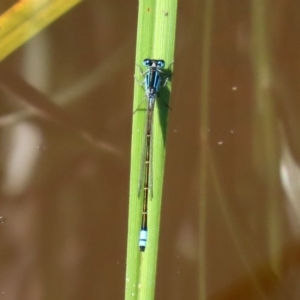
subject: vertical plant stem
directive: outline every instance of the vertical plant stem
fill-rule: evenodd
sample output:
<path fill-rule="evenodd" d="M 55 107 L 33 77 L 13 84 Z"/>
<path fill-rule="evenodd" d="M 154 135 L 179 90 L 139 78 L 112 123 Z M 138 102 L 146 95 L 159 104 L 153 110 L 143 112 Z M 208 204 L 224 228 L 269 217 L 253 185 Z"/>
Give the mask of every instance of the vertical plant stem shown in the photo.
<path fill-rule="evenodd" d="M 166 135 L 167 129 L 168 109 L 162 103 L 168 103 L 171 88 L 171 84 L 161 90 L 159 97 L 156 101 L 154 112 L 153 139 L 153 156 L 152 160 L 153 178 L 153 198 L 148 200 L 148 239 L 146 251 L 141 253 L 138 246 L 138 240 L 141 223 L 142 201 L 142 197 L 138 197 L 138 186 L 140 171 L 142 151 L 144 140 L 144 128 L 146 113 L 144 109 L 145 105 L 145 92 L 137 82 L 135 82 L 134 93 L 133 118 L 131 156 L 130 187 L 129 214 L 128 232 L 127 255 L 126 284 L 125 299 L 141 299 L 145 300 L 154 299 L 159 232 L 161 204 L 164 171 Z M 166 64 L 173 62 L 175 41 L 175 32 L 177 8 L 177 0 L 147 0 L 139 2 L 138 25 L 136 52 L 136 63 L 140 65 L 145 58 L 160 59 L 165 60 Z M 138 68 L 136 68 L 135 75 L 142 80 Z M 138 106 L 142 108 L 137 110 Z"/>
<path fill-rule="evenodd" d="M 202 59 L 201 90 L 201 128 L 201 136 L 202 146 L 200 158 L 200 231 L 199 229 L 200 234 L 199 259 L 199 299 L 203 300 L 207 299 L 206 290 L 206 248 L 206 208 L 207 194 L 206 190 L 207 186 L 208 164 L 208 152 L 209 148 L 207 135 L 209 124 L 209 104 L 210 70 L 210 57 L 211 41 L 212 29 L 213 7 L 213 1 L 207 0 L 209 1 L 205 1 L 204 20 L 204 31 L 203 46 Z"/>
<path fill-rule="evenodd" d="M 256 140 L 254 146 L 258 165 L 256 169 L 260 170 L 262 165 L 265 166 L 263 172 L 265 175 L 267 187 L 267 207 L 268 233 L 271 264 L 275 273 L 279 273 L 279 266 L 277 260 L 280 249 L 280 219 L 279 196 L 279 168 L 278 159 L 279 147 L 277 134 L 278 128 L 277 129 L 274 99 L 271 94 L 272 74 L 271 61 L 272 63 L 270 32 L 267 22 L 267 1 L 263 0 L 252 0 L 252 13 L 253 37 L 252 44 L 253 50 L 252 54 L 255 83 L 256 116 L 253 118 L 256 120 L 254 124 Z"/>

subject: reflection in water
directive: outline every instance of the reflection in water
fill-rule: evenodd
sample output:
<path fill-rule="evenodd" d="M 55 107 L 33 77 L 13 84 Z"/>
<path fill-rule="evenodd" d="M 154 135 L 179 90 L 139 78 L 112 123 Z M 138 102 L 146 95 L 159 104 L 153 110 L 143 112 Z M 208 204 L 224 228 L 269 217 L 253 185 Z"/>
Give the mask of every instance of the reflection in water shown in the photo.
<path fill-rule="evenodd" d="M 4 174 L 3 183 L 3 190 L 6 195 L 12 196 L 17 195 L 24 191 L 27 187 L 35 170 L 35 168 L 38 162 L 40 150 L 40 146 L 43 142 L 42 139 L 42 135 L 38 127 L 32 123 L 28 122 L 22 122 L 14 125 L 13 127 L 6 130 L 4 138 L 2 141 L 6 148 L 6 153 Z"/>
<path fill-rule="evenodd" d="M 282 185 L 286 195 L 287 204 L 286 206 L 289 213 L 289 222 L 290 222 L 295 234 L 300 238 L 300 168 L 296 160 L 294 159 L 284 136 L 284 132 L 282 130 L 282 144 L 281 142 L 282 152 L 280 164 L 280 173 Z"/>

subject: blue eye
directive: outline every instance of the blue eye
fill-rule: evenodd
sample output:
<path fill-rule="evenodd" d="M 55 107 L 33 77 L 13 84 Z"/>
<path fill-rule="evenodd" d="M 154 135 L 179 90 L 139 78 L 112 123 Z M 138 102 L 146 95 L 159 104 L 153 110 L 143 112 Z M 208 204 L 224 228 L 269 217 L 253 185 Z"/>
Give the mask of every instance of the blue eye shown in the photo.
<path fill-rule="evenodd" d="M 164 60 L 158 60 L 157 63 L 158 67 L 162 68 L 166 65 L 165 64 Z"/>
<path fill-rule="evenodd" d="M 143 64 L 145 66 L 151 66 L 151 60 L 149 59 L 144 59 Z"/>

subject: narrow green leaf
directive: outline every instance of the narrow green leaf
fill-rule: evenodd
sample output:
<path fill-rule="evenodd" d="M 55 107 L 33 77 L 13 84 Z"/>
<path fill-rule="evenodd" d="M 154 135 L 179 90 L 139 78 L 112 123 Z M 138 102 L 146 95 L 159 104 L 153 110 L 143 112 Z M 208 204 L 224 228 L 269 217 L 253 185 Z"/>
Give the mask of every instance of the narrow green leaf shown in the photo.
<path fill-rule="evenodd" d="M 141 158 L 144 139 L 144 130 L 146 114 L 145 108 L 146 106 L 145 93 L 142 87 L 135 81 L 134 95 L 132 135 L 131 162 L 129 215 L 127 257 L 126 284 L 126 290 L 125 299 L 144 299 L 142 300 L 154 299 L 157 258 L 159 235 L 160 216 L 163 182 L 164 166 L 165 160 L 167 123 L 168 115 L 168 109 L 165 104 L 169 102 L 171 83 L 161 90 L 155 105 L 153 136 L 153 199 L 148 201 L 148 241 L 145 253 L 140 253 L 138 244 L 140 227 L 141 226 L 142 196 L 138 198 L 138 183 L 140 175 Z M 140 65 L 145 58 L 160 59 L 164 59 L 167 66 L 173 62 L 174 53 L 177 6 L 177 0 L 148 0 L 139 2 L 138 26 L 136 56 L 136 63 Z M 135 67 L 135 76 L 143 80 L 140 75 L 138 67 Z M 165 70 L 166 74 L 170 75 L 169 71 Z"/>

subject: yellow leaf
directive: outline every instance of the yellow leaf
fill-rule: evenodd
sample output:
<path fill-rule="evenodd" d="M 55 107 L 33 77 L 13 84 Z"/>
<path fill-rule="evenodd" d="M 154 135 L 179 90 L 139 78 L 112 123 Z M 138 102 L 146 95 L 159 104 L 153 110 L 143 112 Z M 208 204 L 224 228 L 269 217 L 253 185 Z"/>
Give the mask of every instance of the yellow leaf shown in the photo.
<path fill-rule="evenodd" d="M 61 16 L 82 0 L 21 0 L 4 13 L 0 18 L 0 62 L 16 49 L 22 45 L 27 41 Z"/>

